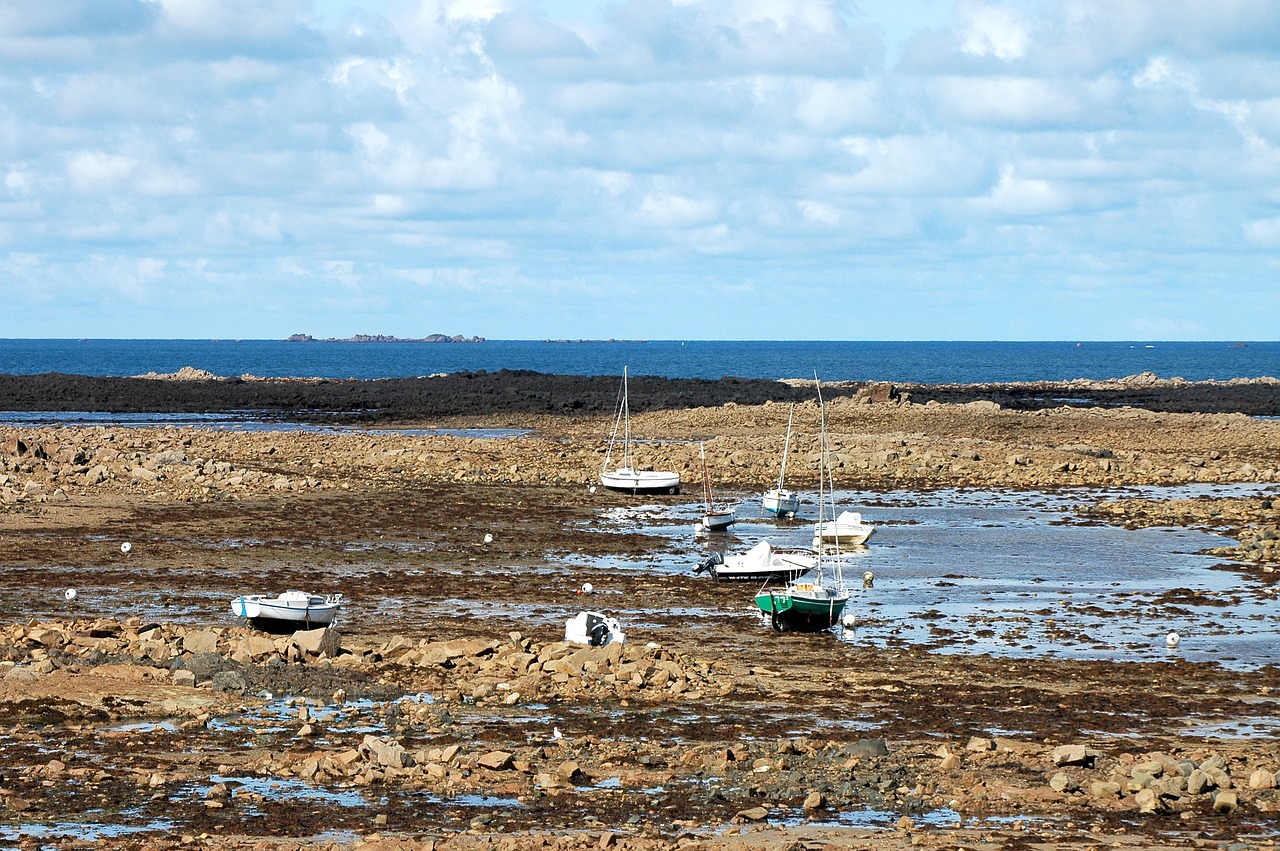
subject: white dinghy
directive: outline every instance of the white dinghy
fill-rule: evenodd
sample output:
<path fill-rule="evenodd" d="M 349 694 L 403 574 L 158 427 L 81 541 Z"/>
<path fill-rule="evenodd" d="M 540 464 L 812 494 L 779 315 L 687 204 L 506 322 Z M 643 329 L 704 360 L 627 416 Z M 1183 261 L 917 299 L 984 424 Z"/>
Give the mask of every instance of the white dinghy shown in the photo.
<path fill-rule="evenodd" d="M 275 596 L 262 594 L 242 595 L 231 600 L 231 610 L 233 614 L 248 621 L 256 627 L 269 631 L 288 631 L 317 628 L 332 625 L 342 604 L 343 594 L 320 595 L 294 590 L 290 590 Z"/>

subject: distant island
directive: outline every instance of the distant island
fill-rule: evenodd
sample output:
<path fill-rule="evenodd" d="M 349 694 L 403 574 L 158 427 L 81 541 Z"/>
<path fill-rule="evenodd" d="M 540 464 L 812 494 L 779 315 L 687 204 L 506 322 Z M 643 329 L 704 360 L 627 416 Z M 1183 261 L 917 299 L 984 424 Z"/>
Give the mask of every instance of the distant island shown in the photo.
<path fill-rule="evenodd" d="M 547 344 L 589 343 L 624 343 L 628 344 L 643 343 L 648 342 L 644 340 L 622 340 L 610 338 L 605 340 L 581 339 L 545 339 L 540 342 Z"/>
<path fill-rule="evenodd" d="M 319 340 L 308 334 L 294 334 L 286 338 L 286 342 L 314 342 L 373 343 L 481 343 L 486 342 L 485 338 L 476 336 L 468 337 L 457 335 L 450 336 L 441 334 L 434 334 L 421 338 L 400 338 L 389 335 L 374 335 L 358 334 L 345 339 L 329 338 Z"/>

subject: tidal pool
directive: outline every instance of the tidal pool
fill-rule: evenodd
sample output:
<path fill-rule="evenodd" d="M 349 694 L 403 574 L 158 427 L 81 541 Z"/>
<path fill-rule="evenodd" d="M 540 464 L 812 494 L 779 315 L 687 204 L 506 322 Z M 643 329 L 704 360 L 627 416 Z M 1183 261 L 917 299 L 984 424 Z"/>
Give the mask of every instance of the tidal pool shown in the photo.
<path fill-rule="evenodd" d="M 923 645 L 935 652 L 987 653 L 1006 656 L 1146 660 L 1181 658 L 1249 668 L 1280 662 L 1280 643 L 1274 639 L 1280 616 L 1277 594 L 1203 551 L 1233 543 L 1230 539 L 1199 530 L 1166 528 L 1129 529 L 1080 520 L 1075 508 L 1100 499 L 1141 496 L 1166 500 L 1200 495 L 1237 496 L 1269 492 L 1262 486 L 1192 486 L 1046 492 L 959 490 L 836 493 L 835 505 L 860 511 L 877 529 L 867 545 L 846 551 L 839 560 L 854 594 L 847 610 L 853 625 L 835 629 L 842 641 L 877 646 Z M 687 572 L 710 551 L 742 552 L 766 537 L 777 547 L 811 547 L 813 503 L 801 508 L 809 517 L 783 522 L 761 512 L 755 495 L 743 498 L 733 530 L 723 535 L 694 534 L 700 503 L 675 505 L 663 516 L 650 505 L 610 510 L 608 520 L 684 543 L 676 552 L 637 560 L 617 559 L 609 569 Z M 724 582 L 726 607 L 754 620 L 750 603 L 756 587 Z M 870 588 L 862 585 L 866 571 L 875 576 Z M 1168 635 L 1177 632 L 1177 646 L 1169 647 Z"/>

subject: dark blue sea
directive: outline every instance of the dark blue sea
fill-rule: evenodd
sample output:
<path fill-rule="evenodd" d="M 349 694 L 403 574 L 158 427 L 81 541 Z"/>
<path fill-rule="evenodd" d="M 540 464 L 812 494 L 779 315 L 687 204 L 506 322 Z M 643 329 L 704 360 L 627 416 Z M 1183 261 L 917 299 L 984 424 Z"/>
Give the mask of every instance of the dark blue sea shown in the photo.
<path fill-rule="evenodd" d="M 529 370 L 548 374 L 620 375 L 625 365 L 631 374 L 681 378 L 809 378 L 816 374 L 825 381 L 883 380 L 904 383 L 964 383 L 1117 378 L 1143 372 L 1195 380 L 1280 376 L 1280 342 L 1052 342 L 736 341 L 558 342 L 498 340 L 475 343 L 351 342 L 287 342 L 279 340 L 112 340 L 0 339 L 0 374 L 58 373 L 103 376 L 132 376 L 149 372 L 170 373 L 187 366 L 222 376 L 374 378 L 409 377 L 463 371 Z"/>

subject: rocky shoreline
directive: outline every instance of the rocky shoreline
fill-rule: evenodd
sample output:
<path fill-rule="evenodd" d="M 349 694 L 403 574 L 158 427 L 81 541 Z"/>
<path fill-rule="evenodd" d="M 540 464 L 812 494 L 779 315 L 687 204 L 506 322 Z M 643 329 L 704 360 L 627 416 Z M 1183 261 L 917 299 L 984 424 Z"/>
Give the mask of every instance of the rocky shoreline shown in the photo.
<path fill-rule="evenodd" d="M 641 567 L 674 544 L 615 516 L 636 500 L 593 489 L 611 429 L 616 380 L 479 373 L 394 386 L 371 383 L 0 377 L 0 407 L 12 410 L 166 410 L 255 408 L 298 422 L 319 409 L 364 417 L 365 429 L 244 431 L 164 426 L 0 426 L 0 745 L 0 834 L 18 847 L 79 847 L 90 830 L 41 836 L 37 827 L 93 821 L 119 829 L 96 844 L 121 847 L 602 848 L 1196 848 L 1215 843 L 1267 848 L 1280 828 L 1277 672 L 1204 663 L 1011 659 L 964 652 L 962 636 L 878 648 L 828 636 L 775 635 L 733 612 L 721 583 Z M 988 389 L 945 402 L 928 390 L 876 384 L 832 388 L 828 413 L 838 480 L 873 490 L 988 489 L 993 491 L 1184 484 L 1251 487 L 1257 495 L 1096 500 L 1079 508 L 1080 522 L 1212 528 L 1240 541 L 1216 555 L 1241 578 L 1230 605 L 1249 600 L 1275 619 L 1280 423 L 1235 411 L 1278 391 L 1269 380 L 1222 386 L 1159 386 L 1165 408 L 996 402 Z M 725 485 L 749 494 L 774 478 L 791 403 L 797 408 L 788 478 L 798 490 L 817 484 L 817 408 L 805 383 L 653 381 L 652 404 L 632 407 L 646 462 L 700 481 L 699 443 Z M 225 604 L 233 593 L 325 585 L 358 602 L 338 629 L 268 637 L 233 621 Z M 597 586 L 590 605 L 633 612 L 628 644 L 598 649 L 564 644 L 562 616 L 586 605 L 583 582 Z M 1172 590 L 1162 608 L 1214 603 Z M 657 513 L 690 497 L 648 497 Z M 1217 412 L 1177 411 L 1211 400 Z M 242 405 L 256 386 L 264 404 Z"/>
<path fill-rule="evenodd" d="M 372 380 L 343 380 L 310 378 L 272 379 L 255 376 L 221 377 L 187 367 L 177 373 L 130 377 L 102 377 L 53 374 L 0 376 L 0 411 L 98 411 L 128 413 L 254 411 L 317 422 L 414 420 L 444 416 L 587 415 L 613 412 L 617 403 L 619 377 L 552 375 L 526 371 L 464 372 L 427 377 Z M 1220 382 L 1192 382 L 1145 373 L 1113 380 L 960 385 L 824 382 L 824 392 L 829 400 L 848 398 L 862 404 L 885 402 L 912 404 L 990 402 L 1013 411 L 1134 407 L 1158 413 L 1238 413 L 1254 416 L 1280 417 L 1280 380 L 1268 377 Z M 725 378 L 714 380 L 631 376 L 630 399 L 633 412 L 810 401 L 813 397 L 813 381 Z"/>

